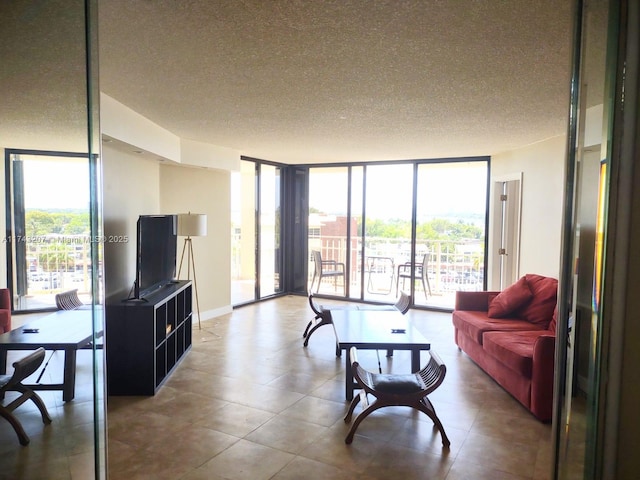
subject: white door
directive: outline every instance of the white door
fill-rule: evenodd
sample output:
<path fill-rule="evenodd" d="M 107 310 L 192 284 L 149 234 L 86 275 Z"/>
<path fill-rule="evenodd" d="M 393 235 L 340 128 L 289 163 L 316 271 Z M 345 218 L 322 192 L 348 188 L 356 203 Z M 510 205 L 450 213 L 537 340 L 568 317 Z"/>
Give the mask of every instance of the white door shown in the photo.
<path fill-rule="evenodd" d="M 490 244 L 490 276 L 488 280 L 489 290 L 502 290 L 516 282 L 519 277 L 519 256 L 520 234 L 521 198 L 522 173 L 494 178 L 492 192 L 492 240 Z"/>

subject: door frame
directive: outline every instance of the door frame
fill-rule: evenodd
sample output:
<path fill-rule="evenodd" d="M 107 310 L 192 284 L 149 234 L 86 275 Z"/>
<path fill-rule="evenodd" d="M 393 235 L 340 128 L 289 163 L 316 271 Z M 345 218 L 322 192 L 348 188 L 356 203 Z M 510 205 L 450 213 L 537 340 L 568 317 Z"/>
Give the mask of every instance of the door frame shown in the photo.
<path fill-rule="evenodd" d="M 516 281 L 520 274 L 519 270 L 521 234 L 522 198 L 523 172 L 515 172 L 492 177 L 490 189 L 490 196 L 491 202 L 489 214 L 490 233 L 488 244 L 488 268 L 487 289 L 492 290 L 502 290 Z M 504 183 L 511 184 L 507 189 L 515 197 L 512 201 L 505 204 L 507 208 L 504 212 L 501 198 Z M 504 256 L 499 253 L 500 248 L 505 248 L 509 257 L 509 268 L 503 263 Z"/>

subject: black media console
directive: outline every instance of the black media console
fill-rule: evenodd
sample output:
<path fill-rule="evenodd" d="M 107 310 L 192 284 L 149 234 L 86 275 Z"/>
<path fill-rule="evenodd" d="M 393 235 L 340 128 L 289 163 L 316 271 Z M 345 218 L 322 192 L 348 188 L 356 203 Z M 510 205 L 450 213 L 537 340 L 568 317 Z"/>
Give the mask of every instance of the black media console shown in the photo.
<path fill-rule="evenodd" d="M 192 341 L 192 281 L 179 281 L 167 285 L 146 296 L 144 300 L 126 300 L 107 305 L 106 313 L 105 340 L 107 371 L 107 395 L 154 395 L 191 347 Z"/>

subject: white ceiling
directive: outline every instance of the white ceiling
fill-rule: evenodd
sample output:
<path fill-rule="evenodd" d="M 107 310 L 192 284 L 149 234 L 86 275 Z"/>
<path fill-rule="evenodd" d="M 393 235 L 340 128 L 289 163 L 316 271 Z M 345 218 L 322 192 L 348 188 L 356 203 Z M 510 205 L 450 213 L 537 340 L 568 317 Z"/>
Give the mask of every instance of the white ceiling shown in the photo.
<path fill-rule="evenodd" d="M 232 148 L 247 156 L 288 163 L 305 163 L 404 159 L 491 155 L 566 133 L 569 103 L 572 2 L 553 0 L 390 0 L 384 1 L 222 0 L 105 0 L 99 2 L 100 90 L 180 137 Z"/>

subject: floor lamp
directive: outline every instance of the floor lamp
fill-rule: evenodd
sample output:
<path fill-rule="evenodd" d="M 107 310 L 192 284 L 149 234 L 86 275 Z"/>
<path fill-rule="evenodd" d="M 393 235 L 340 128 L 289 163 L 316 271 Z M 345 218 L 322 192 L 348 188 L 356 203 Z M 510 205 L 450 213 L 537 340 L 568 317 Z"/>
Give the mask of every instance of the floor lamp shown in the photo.
<path fill-rule="evenodd" d="M 190 213 L 178 215 L 178 235 L 186 237 L 183 246 L 178 273 L 178 279 L 180 278 L 185 252 L 187 253 L 187 280 L 191 279 L 191 272 L 193 269 L 193 278 L 199 329 L 201 328 L 200 319 L 200 312 L 196 277 L 195 262 L 192 245 L 192 237 L 199 236 L 207 236 L 207 214 L 194 214 Z"/>

